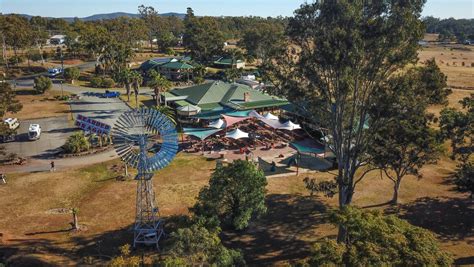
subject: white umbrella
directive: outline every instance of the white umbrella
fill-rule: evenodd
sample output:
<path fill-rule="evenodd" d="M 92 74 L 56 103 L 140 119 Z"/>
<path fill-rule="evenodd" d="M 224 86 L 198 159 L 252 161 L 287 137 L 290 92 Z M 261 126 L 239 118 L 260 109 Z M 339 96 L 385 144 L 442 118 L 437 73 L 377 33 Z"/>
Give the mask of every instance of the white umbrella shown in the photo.
<path fill-rule="evenodd" d="M 278 116 L 273 115 L 273 114 L 269 112 L 265 114 L 264 117 L 265 119 L 274 120 L 279 120 Z"/>
<path fill-rule="evenodd" d="M 197 106 L 191 105 L 187 105 L 185 106 L 179 107 L 177 108 L 178 114 L 186 116 L 194 115 L 198 114 L 201 110 L 201 108 Z"/>
<path fill-rule="evenodd" d="M 225 123 L 225 121 L 221 119 L 217 119 L 219 120 L 216 120 L 210 123 L 209 126 L 210 128 L 214 128 L 219 129 L 223 127 Z"/>
<path fill-rule="evenodd" d="M 249 134 L 240 130 L 241 129 L 236 129 L 232 131 L 227 133 L 226 136 L 227 138 L 238 139 L 245 138 L 249 138 Z"/>
<path fill-rule="evenodd" d="M 292 131 L 292 130 L 301 129 L 300 125 L 298 124 L 296 124 L 290 121 L 289 121 L 285 123 L 284 122 L 283 127 L 282 127 L 279 129 L 284 129 Z"/>

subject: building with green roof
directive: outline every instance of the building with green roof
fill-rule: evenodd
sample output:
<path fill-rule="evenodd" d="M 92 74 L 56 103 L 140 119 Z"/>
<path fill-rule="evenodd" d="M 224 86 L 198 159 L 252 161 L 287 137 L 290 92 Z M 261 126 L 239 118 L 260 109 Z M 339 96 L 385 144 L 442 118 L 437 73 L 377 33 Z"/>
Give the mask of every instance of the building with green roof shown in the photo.
<path fill-rule="evenodd" d="M 220 57 L 220 58 L 214 61 L 213 63 L 215 67 L 222 68 L 235 68 L 239 69 L 241 68 L 245 68 L 245 61 L 239 59 L 235 60 L 234 60 L 230 58 Z"/>
<path fill-rule="evenodd" d="M 139 69 L 143 72 L 147 73 L 152 69 L 154 69 L 167 78 L 167 79 L 175 81 L 180 80 L 188 80 L 192 78 L 194 66 L 189 63 L 189 58 L 178 57 L 180 58 L 159 58 L 151 59 L 145 62 L 141 65 Z"/>
<path fill-rule="evenodd" d="M 181 89 L 175 89 L 161 95 L 162 99 L 166 104 L 176 108 L 186 106 L 186 105 L 200 107 L 199 113 L 194 115 L 196 118 L 207 119 L 212 119 L 219 118 L 220 115 L 238 111 L 253 110 L 260 110 L 264 109 L 268 110 L 279 109 L 281 106 L 288 105 L 288 100 L 269 95 L 245 85 L 233 83 L 228 83 L 220 81 L 213 81 L 215 82 L 206 83 Z"/>

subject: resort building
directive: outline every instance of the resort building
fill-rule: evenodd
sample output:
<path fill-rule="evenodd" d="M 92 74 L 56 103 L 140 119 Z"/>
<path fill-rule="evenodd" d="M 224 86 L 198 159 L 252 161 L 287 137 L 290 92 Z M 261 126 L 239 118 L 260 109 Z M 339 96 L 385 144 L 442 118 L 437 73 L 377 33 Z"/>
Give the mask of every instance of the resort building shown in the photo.
<path fill-rule="evenodd" d="M 288 104 L 288 100 L 269 95 L 245 85 L 233 83 L 228 83 L 220 81 L 211 82 L 182 89 L 176 89 L 162 94 L 161 99 L 163 103 L 176 109 L 178 116 L 178 120 L 183 123 L 195 123 L 201 119 L 210 120 L 217 119 L 222 115 L 230 114 L 243 116 L 253 110 L 262 111 L 266 110 L 269 111 L 280 109 L 280 107 Z"/>
<path fill-rule="evenodd" d="M 185 80 L 189 80 L 193 78 L 193 71 L 194 67 L 189 62 L 190 58 L 184 57 L 179 57 L 175 58 L 159 58 L 151 59 L 143 63 L 139 68 L 142 72 L 146 73 L 152 69 L 154 69 L 164 76 L 168 79 L 174 81 Z"/>

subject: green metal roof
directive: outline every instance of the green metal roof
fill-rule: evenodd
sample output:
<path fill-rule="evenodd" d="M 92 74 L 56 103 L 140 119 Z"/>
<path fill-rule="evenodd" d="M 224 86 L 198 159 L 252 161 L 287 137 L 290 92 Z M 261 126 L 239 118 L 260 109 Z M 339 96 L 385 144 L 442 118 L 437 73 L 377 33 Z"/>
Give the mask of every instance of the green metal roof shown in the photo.
<path fill-rule="evenodd" d="M 175 104 L 181 107 L 183 107 L 188 105 L 190 104 L 186 101 L 184 100 L 180 100 L 173 103 L 175 103 Z"/>
<path fill-rule="evenodd" d="M 192 104 L 200 107 L 204 110 L 211 110 L 225 106 L 238 110 L 243 110 L 267 107 L 280 106 L 288 104 L 288 101 L 265 94 L 248 86 L 240 84 L 234 84 L 216 81 L 216 82 L 207 83 L 182 89 L 175 89 L 170 92 L 172 95 L 186 97 L 186 101 Z M 247 92 L 250 98 L 249 102 L 244 102 L 244 96 Z"/>
<path fill-rule="evenodd" d="M 160 68 L 175 69 L 191 69 L 195 68 L 191 65 L 185 62 L 175 61 L 177 62 L 172 62 L 166 63 L 160 66 Z"/>
<path fill-rule="evenodd" d="M 232 106 L 231 105 L 236 107 L 236 109 L 253 109 L 269 107 L 282 106 L 287 105 L 289 101 L 277 99 L 273 99 L 271 100 L 266 100 L 253 102 L 233 103 L 228 106 Z"/>
<path fill-rule="evenodd" d="M 214 60 L 214 64 L 229 65 L 233 64 L 232 63 L 232 59 L 230 58 L 221 58 L 219 59 L 215 61 Z M 240 63 L 244 61 L 240 60 L 235 60 L 234 64 Z"/>

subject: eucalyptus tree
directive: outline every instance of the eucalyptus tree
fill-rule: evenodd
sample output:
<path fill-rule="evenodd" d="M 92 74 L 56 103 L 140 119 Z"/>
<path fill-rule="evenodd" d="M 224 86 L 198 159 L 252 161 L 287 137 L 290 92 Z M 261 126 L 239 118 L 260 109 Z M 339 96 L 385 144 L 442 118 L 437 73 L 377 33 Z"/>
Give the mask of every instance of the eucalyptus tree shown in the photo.
<path fill-rule="evenodd" d="M 147 6 L 141 5 L 138 7 L 138 11 L 140 15 L 140 17 L 145 23 L 148 31 L 148 38 L 150 46 L 151 52 L 153 52 L 153 41 L 154 37 L 153 32 L 154 26 L 157 22 L 159 18 L 158 15 L 158 11 L 153 8 L 152 6 Z"/>
<path fill-rule="evenodd" d="M 374 105 L 370 111 L 370 116 L 382 119 L 386 122 L 375 130 L 368 149 L 368 153 L 371 157 L 371 164 L 384 172 L 387 178 L 393 182 L 394 189 L 391 204 L 397 204 L 401 182 L 404 176 L 411 175 L 419 178 L 423 177 L 419 171 L 425 164 L 435 163 L 442 151 L 442 145 L 438 131 L 431 127 L 429 118 L 431 117 L 426 110 L 430 102 L 431 91 L 426 90 L 426 84 L 417 78 L 418 72 L 409 71 L 390 78 L 390 90 L 382 90 L 374 96 L 378 105 Z"/>
<path fill-rule="evenodd" d="M 339 1 L 319 1 L 303 4 L 289 21 L 286 31 L 287 44 L 270 59 L 265 62 L 265 68 L 269 77 L 275 84 L 274 94 L 284 95 L 299 108 L 310 114 L 309 119 L 316 121 L 324 128 L 328 129 L 329 146 L 333 150 L 337 164 L 336 180 L 338 189 L 339 206 L 343 207 L 351 204 L 356 186 L 370 169 L 363 169 L 371 161 L 366 154 L 374 132 L 386 123 L 383 118 L 369 117 L 369 109 L 377 103 L 374 94 L 381 90 L 391 90 L 388 78 L 403 69 L 407 64 L 416 62 L 417 58 L 418 42 L 422 37 L 424 31 L 420 16 L 425 0 L 403 1 L 383 1 L 341 0 Z M 338 237 L 339 241 L 346 240 L 345 228 L 341 226 Z"/>

